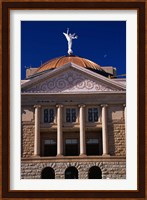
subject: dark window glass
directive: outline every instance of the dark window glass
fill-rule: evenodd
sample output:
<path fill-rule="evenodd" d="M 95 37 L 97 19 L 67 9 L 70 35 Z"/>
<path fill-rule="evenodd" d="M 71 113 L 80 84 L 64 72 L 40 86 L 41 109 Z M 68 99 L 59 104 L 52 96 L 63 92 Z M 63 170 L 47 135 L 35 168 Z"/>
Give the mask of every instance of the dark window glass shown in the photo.
<path fill-rule="evenodd" d="M 102 179 L 102 173 L 100 168 L 96 166 L 94 166 L 90 168 L 88 174 L 88 179 Z"/>
<path fill-rule="evenodd" d="M 68 108 L 67 110 L 66 108 L 66 122 L 76 122 L 76 109 L 72 108 L 73 109 Z"/>
<path fill-rule="evenodd" d="M 55 179 L 55 174 L 54 169 L 50 167 L 47 167 L 43 169 L 41 174 L 41 178 L 44 179 Z"/>
<path fill-rule="evenodd" d="M 65 179 L 78 179 L 78 170 L 74 167 L 68 167 L 65 172 Z"/>
<path fill-rule="evenodd" d="M 71 112 L 72 116 L 72 122 L 76 122 L 76 109 L 72 109 L 72 114 Z"/>
<path fill-rule="evenodd" d="M 45 109 L 44 112 L 44 122 L 47 123 L 48 121 L 48 109 Z"/>
<path fill-rule="evenodd" d="M 95 122 L 98 121 L 98 108 L 94 108 L 93 111 L 94 109 L 94 120 Z"/>
<path fill-rule="evenodd" d="M 44 156 L 56 156 L 57 154 L 57 147 L 56 140 L 54 139 L 48 139 L 44 141 Z"/>
<path fill-rule="evenodd" d="M 54 122 L 54 109 L 45 109 L 44 112 L 44 123 L 49 123 Z"/>
<path fill-rule="evenodd" d="M 91 122 L 93 121 L 92 116 L 92 109 L 90 107 L 88 110 L 88 121 Z"/>
<path fill-rule="evenodd" d="M 49 121 L 50 123 L 54 121 L 54 109 L 49 109 Z"/>
<path fill-rule="evenodd" d="M 98 108 L 89 108 L 88 111 L 88 121 L 91 122 L 97 122 L 98 120 Z"/>
<path fill-rule="evenodd" d="M 67 144 L 78 144 L 78 139 L 66 139 L 65 142 Z"/>
<path fill-rule="evenodd" d="M 66 109 L 66 122 L 70 122 L 70 109 Z"/>
<path fill-rule="evenodd" d="M 97 144 L 98 143 L 98 139 L 94 138 L 90 139 L 87 139 L 87 144 Z"/>
<path fill-rule="evenodd" d="M 75 156 L 79 155 L 78 143 L 78 139 L 66 139 L 65 142 L 65 155 L 68 156 Z"/>
<path fill-rule="evenodd" d="M 89 155 L 99 155 L 100 154 L 99 149 L 99 142 L 97 138 L 89 138 L 91 139 L 87 139 L 86 146 L 86 154 Z"/>

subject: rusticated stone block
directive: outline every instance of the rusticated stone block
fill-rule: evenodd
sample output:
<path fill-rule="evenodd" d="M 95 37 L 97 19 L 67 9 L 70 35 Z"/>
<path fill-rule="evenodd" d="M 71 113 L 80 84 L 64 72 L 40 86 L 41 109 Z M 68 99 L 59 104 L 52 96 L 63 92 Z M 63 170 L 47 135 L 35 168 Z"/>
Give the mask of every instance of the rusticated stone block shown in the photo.
<path fill-rule="evenodd" d="M 88 177 L 89 169 L 94 166 L 98 166 L 100 169 L 102 173 L 102 179 L 125 179 L 126 177 L 126 166 L 125 161 L 113 162 L 109 161 L 109 162 L 102 161 L 104 162 L 95 162 L 97 163 L 91 162 L 82 162 L 82 161 L 63 163 L 57 163 L 49 162 L 51 163 L 43 162 L 43 161 L 38 163 L 36 162 L 29 163 L 31 162 L 27 161 L 29 162 L 24 161 L 26 162 L 22 162 L 21 169 L 21 178 L 24 179 L 30 179 L 32 178 L 36 179 L 40 179 L 42 170 L 46 167 L 52 167 L 54 170 L 56 179 L 64 179 L 65 177 L 65 170 L 69 167 L 71 166 L 76 167 L 77 171 L 78 169 L 78 178 L 81 179 L 88 179 Z"/>
<path fill-rule="evenodd" d="M 109 124 L 108 127 L 108 144 L 109 154 L 112 155 L 121 156 L 125 156 L 126 152 L 125 149 L 126 149 L 125 132 L 125 124 Z"/>
<path fill-rule="evenodd" d="M 21 144 L 22 142 L 21 149 L 22 147 L 21 152 L 22 157 L 29 157 L 33 155 L 34 151 L 34 126 L 30 125 L 22 125 L 23 133 L 21 137 Z"/>

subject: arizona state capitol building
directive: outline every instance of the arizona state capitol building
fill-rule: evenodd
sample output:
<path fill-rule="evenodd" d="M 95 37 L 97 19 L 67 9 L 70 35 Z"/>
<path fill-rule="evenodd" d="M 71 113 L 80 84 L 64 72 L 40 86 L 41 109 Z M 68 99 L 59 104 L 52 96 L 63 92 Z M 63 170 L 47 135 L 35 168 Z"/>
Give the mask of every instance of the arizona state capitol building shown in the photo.
<path fill-rule="evenodd" d="M 73 34 L 69 34 L 69 30 L 64 34 L 68 42 L 68 55 L 50 60 L 42 65 L 38 68 L 30 68 L 26 70 L 26 79 L 21 81 L 21 108 L 22 112 L 21 151 L 21 178 L 24 179 L 110 179 L 122 179 L 126 178 L 126 158 L 125 127 L 125 112 L 126 94 L 125 79 L 113 78 L 116 74 L 116 69 L 112 67 L 102 67 L 90 60 L 78 56 L 74 56 L 71 48 L 72 44 L 72 40 L 78 38 Z"/>

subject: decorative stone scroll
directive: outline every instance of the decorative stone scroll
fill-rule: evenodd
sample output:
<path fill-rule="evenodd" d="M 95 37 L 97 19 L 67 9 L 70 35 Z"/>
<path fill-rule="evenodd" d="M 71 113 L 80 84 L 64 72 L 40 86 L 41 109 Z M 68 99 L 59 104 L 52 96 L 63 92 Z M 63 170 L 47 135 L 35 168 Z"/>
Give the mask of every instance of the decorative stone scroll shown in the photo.
<path fill-rule="evenodd" d="M 100 81 L 95 80 L 90 77 L 77 72 L 74 70 L 69 70 L 65 72 L 60 74 L 60 75 L 49 79 L 43 82 L 32 87 L 25 91 L 26 92 L 35 93 L 33 92 L 46 93 L 52 93 L 65 92 L 69 92 L 96 91 L 119 91 L 118 89 L 110 87 L 110 86 L 105 84 Z"/>

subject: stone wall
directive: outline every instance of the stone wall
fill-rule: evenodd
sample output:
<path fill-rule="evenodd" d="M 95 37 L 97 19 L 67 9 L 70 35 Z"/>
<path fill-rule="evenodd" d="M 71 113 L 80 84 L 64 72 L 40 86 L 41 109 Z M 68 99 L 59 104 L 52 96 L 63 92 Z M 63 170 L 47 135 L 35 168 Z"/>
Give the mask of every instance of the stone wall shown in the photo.
<path fill-rule="evenodd" d="M 33 155 L 34 153 L 34 125 L 30 124 L 22 124 L 22 128 L 21 143 L 21 156 L 24 157 L 29 157 Z"/>
<path fill-rule="evenodd" d="M 21 163 L 21 178 L 24 179 L 41 179 L 41 174 L 42 170 L 46 167 L 50 167 L 54 169 L 55 173 L 55 179 L 64 179 L 64 174 L 66 169 L 69 167 L 73 166 L 77 168 L 78 172 L 78 178 L 81 179 L 88 179 L 88 172 L 90 168 L 94 166 L 98 166 L 101 169 L 102 173 L 102 179 L 125 179 L 126 177 L 126 168 L 125 159 L 121 160 L 123 161 L 118 161 L 117 159 L 114 161 L 95 161 L 97 162 L 91 161 L 85 161 L 61 162 L 43 162 L 45 161 L 33 162 L 30 161 L 26 162 L 26 161 Z"/>
<path fill-rule="evenodd" d="M 22 106 L 21 111 L 21 117 L 22 115 L 21 120 L 22 120 L 21 127 L 21 155 L 23 158 L 32 156 L 34 153 L 34 125 L 35 121 L 34 106 Z"/>
<path fill-rule="evenodd" d="M 22 106 L 21 110 L 22 122 L 34 122 L 35 117 L 34 110 L 35 112 L 34 107 L 35 106 L 29 106 L 25 105 L 27 106 Z"/>
<path fill-rule="evenodd" d="M 113 155 L 120 156 L 125 156 L 126 154 L 126 143 L 125 128 L 125 124 L 117 123 L 113 123 L 115 124 L 109 124 L 108 127 L 108 144 L 109 154 L 115 156 Z"/>

